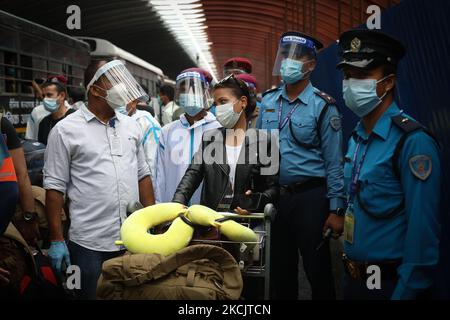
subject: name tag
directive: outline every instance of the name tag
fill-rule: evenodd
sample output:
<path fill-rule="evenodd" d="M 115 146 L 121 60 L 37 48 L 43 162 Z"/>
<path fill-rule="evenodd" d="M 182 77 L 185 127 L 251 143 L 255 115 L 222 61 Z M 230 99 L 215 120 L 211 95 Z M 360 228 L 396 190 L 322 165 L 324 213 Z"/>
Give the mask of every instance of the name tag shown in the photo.
<path fill-rule="evenodd" d="M 122 147 L 121 143 L 120 136 L 116 135 L 112 135 L 110 136 L 111 150 L 111 155 L 116 156 L 122 156 Z"/>
<path fill-rule="evenodd" d="M 275 109 L 265 109 L 265 113 L 274 113 L 275 111 Z"/>
<path fill-rule="evenodd" d="M 354 234 L 355 222 L 354 215 L 352 211 L 352 210 L 347 209 L 347 211 L 345 215 L 344 226 L 344 240 L 348 242 L 349 244 L 353 244 L 354 238 Z"/>

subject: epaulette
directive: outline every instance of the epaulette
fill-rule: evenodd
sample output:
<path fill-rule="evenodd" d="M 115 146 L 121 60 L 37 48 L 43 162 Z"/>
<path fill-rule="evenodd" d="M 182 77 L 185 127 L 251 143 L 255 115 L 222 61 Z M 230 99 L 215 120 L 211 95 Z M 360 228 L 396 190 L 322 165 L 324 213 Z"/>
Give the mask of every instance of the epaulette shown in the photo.
<path fill-rule="evenodd" d="M 268 94 L 272 92 L 274 92 L 280 89 L 280 87 L 275 87 L 277 88 L 270 89 L 266 91 L 263 93 L 262 92 L 262 97 L 263 97 Z"/>
<path fill-rule="evenodd" d="M 404 132 L 409 133 L 419 129 L 424 129 L 424 126 L 418 122 L 411 119 L 401 114 L 396 116 L 391 117 L 392 120 L 394 124 Z"/>
<path fill-rule="evenodd" d="M 328 94 L 324 92 L 320 91 L 314 91 L 315 94 L 324 100 L 328 104 L 335 104 L 336 102 L 334 98 Z"/>

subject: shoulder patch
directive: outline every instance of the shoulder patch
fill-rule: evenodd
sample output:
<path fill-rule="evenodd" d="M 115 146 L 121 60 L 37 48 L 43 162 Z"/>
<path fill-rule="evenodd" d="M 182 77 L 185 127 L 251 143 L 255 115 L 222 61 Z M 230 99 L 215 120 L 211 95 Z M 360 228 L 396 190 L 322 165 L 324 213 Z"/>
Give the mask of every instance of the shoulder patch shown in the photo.
<path fill-rule="evenodd" d="M 266 91 L 263 93 L 262 92 L 262 97 L 263 97 L 268 94 L 279 90 L 281 88 L 279 87 L 275 87 L 277 88 L 270 89 Z"/>
<path fill-rule="evenodd" d="M 328 94 L 324 92 L 320 91 L 314 91 L 315 94 L 324 100 L 328 104 L 334 104 L 336 103 L 335 99 Z"/>
<path fill-rule="evenodd" d="M 341 117 L 337 116 L 332 116 L 330 119 L 330 125 L 335 131 L 339 131 L 342 127 L 342 121 Z"/>
<path fill-rule="evenodd" d="M 426 155 L 418 155 L 411 157 L 409 160 L 409 165 L 410 169 L 414 176 L 423 181 L 425 181 L 430 175 L 432 171 L 432 161 L 430 157 Z"/>

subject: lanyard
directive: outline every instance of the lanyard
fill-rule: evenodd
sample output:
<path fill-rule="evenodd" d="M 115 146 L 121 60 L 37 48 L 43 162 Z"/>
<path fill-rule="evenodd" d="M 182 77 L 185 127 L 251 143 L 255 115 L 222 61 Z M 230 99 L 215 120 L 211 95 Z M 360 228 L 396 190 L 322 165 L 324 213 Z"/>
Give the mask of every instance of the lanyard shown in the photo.
<path fill-rule="evenodd" d="M 362 141 L 361 139 L 358 139 L 358 143 L 357 143 L 353 157 L 353 164 L 351 177 L 351 181 L 349 191 L 348 204 L 354 203 L 353 202 L 354 197 L 358 191 L 359 186 L 358 183 L 359 177 L 361 172 L 362 166 L 366 156 L 368 148 L 368 143 L 358 163 L 356 164 L 357 157 Z"/>
<path fill-rule="evenodd" d="M 298 107 L 299 106 L 301 102 L 298 102 L 290 111 L 286 117 L 283 121 L 283 123 L 279 123 L 281 122 L 282 106 L 282 99 L 280 96 L 280 103 L 278 111 L 278 115 L 279 131 L 281 131 L 286 125 L 290 119 L 292 115 Z"/>

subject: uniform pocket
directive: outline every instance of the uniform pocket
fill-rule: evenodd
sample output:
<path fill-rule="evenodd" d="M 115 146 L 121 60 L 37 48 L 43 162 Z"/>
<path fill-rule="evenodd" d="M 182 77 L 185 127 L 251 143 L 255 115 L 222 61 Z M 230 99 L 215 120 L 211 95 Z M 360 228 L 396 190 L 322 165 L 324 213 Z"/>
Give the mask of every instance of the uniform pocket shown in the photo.
<path fill-rule="evenodd" d="M 360 206 L 362 205 L 367 211 L 376 217 L 383 218 L 389 216 L 396 209 L 397 209 L 402 202 L 404 198 L 400 182 L 394 177 L 388 175 L 380 176 L 367 178 L 360 181 L 359 198 Z"/>
<path fill-rule="evenodd" d="M 278 129 L 278 118 L 276 113 L 274 112 L 263 112 L 262 117 L 262 128 L 265 129 Z"/>
<path fill-rule="evenodd" d="M 318 143 L 318 139 L 317 134 L 315 128 L 316 128 L 315 123 L 311 119 L 301 118 L 292 118 L 289 124 L 290 133 L 295 139 L 297 141 L 303 144 L 308 144 L 315 145 Z"/>

